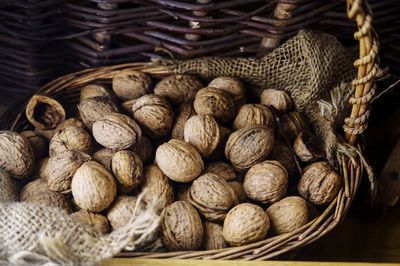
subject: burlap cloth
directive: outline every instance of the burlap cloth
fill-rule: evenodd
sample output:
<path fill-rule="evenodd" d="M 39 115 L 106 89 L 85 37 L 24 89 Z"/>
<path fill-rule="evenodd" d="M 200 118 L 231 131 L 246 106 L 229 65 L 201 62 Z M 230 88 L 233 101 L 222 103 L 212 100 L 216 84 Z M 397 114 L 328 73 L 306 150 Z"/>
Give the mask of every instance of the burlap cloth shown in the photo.
<path fill-rule="evenodd" d="M 193 74 L 208 79 L 219 76 L 234 76 L 243 79 L 257 93 L 266 88 L 280 89 L 288 92 L 294 101 L 297 110 L 303 113 L 309 118 L 318 137 L 323 141 L 327 158 L 335 167 L 337 155 L 343 154 L 369 169 L 363 158 L 355 148 L 346 145 L 338 133 L 349 110 L 348 100 L 353 93 L 351 81 L 355 76 L 355 69 L 352 64 L 353 58 L 343 46 L 333 37 L 325 34 L 302 31 L 270 54 L 260 59 L 250 58 L 205 58 L 182 61 L 158 61 L 155 65 L 166 67 L 172 72 Z M 58 209 L 23 203 L 1 203 L 0 208 L 0 256 L 11 263 L 31 265 L 36 264 L 82 264 L 95 263 L 102 259 L 111 257 L 125 248 L 134 249 L 154 237 L 160 218 L 152 208 L 147 209 L 138 219 L 134 219 L 124 228 L 102 237 L 92 229 L 72 220 L 69 215 Z"/>

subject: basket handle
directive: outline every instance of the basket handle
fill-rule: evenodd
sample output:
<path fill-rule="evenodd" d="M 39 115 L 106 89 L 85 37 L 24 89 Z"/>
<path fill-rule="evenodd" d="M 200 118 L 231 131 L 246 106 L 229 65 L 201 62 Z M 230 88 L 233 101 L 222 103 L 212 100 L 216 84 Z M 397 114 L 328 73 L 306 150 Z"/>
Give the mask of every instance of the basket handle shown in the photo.
<path fill-rule="evenodd" d="M 359 59 L 355 60 L 354 65 L 358 70 L 357 76 L 352 82 L 352 86 L 355 87 L 355 95 L 350 98 L 349 102 L 352 106 L 350 117 L 346 118 L 344 124 L 343 128 L 346 134 L 346 139 L 349 144 L 353 145 L 356 143 L 358 135 L 364 132 L 367 127 L 370 110 L 370 104 L 375 94 L 376 86 L 374 78 L 378 70 L 378 55 L 379 45 L 377 36 L 372 26 L 372 12 L 367 0 L 346 0 L 347 4 L 347 16 L 356 22 L 358 30 L 354 33 L 354 38 L 359 41 Z"/>

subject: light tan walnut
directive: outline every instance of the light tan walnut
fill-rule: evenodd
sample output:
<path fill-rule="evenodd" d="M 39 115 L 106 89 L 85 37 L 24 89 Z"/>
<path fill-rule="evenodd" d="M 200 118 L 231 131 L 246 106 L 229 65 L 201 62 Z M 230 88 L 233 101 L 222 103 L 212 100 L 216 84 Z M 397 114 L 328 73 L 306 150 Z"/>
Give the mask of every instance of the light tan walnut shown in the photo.
<path fill-rule="evenodd" d="M 273 204 L 267 209 L 267 213 L 270 219 L 272 231 L 278 234 L 288 233 L 293 231 L 299 228 L 307 223 L 308 219 L 308 211 L 307 202 L 303 198 L 295 196 L 290 196 L 292 197 L 287 197 Z"/>
<path fill-rule="evenodd" d="M 158 95 L 153 94 L 149 94 L 141 97 L 134 103 L 132 107 L 132 111 L 134 119 L 138 122 L 147 136 L 153 138 L 157 138 L 165 136 L 171 131 L 173 122 L 174 114 L 171 105 L 162 97 Z"/>
<path fill-rule="evenodd" d="M 201 245 L 203 240 L 204 232 L 202 222 L 199 215 L 195 209 L 190 203 L 183 201 L 178 201 L 173 203 L 163 210 L 162 215 L 162 242 L 168 250 L 197 250 Z"/>
<path fill-rule="evenodd" d="M 114 151 L 110 149 L 106 148 L 102 148 L 95 153 L 93 154 L 92 159 L 102 164 L 107 170 L 111 171 L 111 160 L 114 153 Z"/>
<path fill-rule="evenodd" d="M 280 200 L 286 195 L 288 183 L 288 175 L 286 170 L 283 165 L 276 161 L 265 161 L 252 166 L 246 174 L 243 186 L 247 196 L 253 200 L 263 203 L 273 203 Z"/>
<path fill-rule="evenodd" d="M 90 84 L 83 87 L 80 92 L 80 102 L 81 102 L 89 98 L 98 97 L 111 97 L 111 95 L 106 86 L 105 85 L 97 84 Z"/>
<path fill-rule="evenodd" d="M 226 248 L 228 245 L 223 236 L 222 231 L 222 225 L 215 223 L 207 221 L 204 221 L 204 235 L 203 246 L 205 250 L 209 250 Z"/>
<path fill-rule="evenodd" d="M 225 154 L 228 159 L 237 170 L 242 171 L 246 170 L 257 163 L 262 161 L 266 159 L 272 150 L 275 140 L 274 134 L 273 130 L 263 125 L 257 125 L 253 126 L 249 126 L 236 131 L 230 135 L 225 147 Z"/>
<path fill-rule="evenodd" d="M 0 202 L 14 202 L 18 200 L 18 193 L 19 193 L 17 184 L 13 177 L 10 174 L 4 170 L 0 168 Z"/>
<path fill-rule="evenodd" d="M 243 203 L 236 206 L 230 210 L 226 217 L 224 221 L 223 228 L 223 234 L 224 238 L 230 245 L 235 246 L 239 246 L 248 244 L 262 240 L 266 237 L 268 231 L 270 226 L 270 220 L 266 212 L 260 207 L 256 205 L 248 203 Z"/>
<path fill-rule="evenodd" d="M 119 196 L 110 207 L 107 212 L 107 217 L 111 225 L 114 230 L 121 228 L 127 224 L 136 216 L 137 216 L 140 210 L 136 207 L 137 201 L 136 197 L 132 196 Z"/>
<path fill-rule="evenodd" d="M 163 79 L 157 83 L 154 89 L 154 93 L 161 96 L 165 98 L 172 103 L 180 103 L 192 100 L 195 98 L 197 91 L 204 87 L 203 85 L 196 77 L 183 74 L 178 74 L 176 75 L 172 75 Z"/>
<path fill-rule="evenodd" d="M 239 107 L 246 102 L 246 92 L 245 88 L 243 84 L 239 79 L 231 77 L 227 77 L 223 76 L 222 77 L 218 77 L 213 79 L 208 85 L 208 87 L 212 87 L 220 89 L 227 93 L 232 99 L 237 107 Z"/>
<path fill-rule="evenodd" d="M 94 122 L 100 119 L 109 114 L 119 112 L 119 110 L 117 106 L 110 98 L 106 97 L 92 97 L 94 98 L 89 98 L 79 103 L 78 108 L 81 118 L 84 123 L 89 130 L 93 130 L 92 129 Z"/>
<path fill-rule="evenodd" d="M 279 113 L 284 113 L 290 111 L 293 107 L 293 103 L 290 97 L 285 91 L 272 89 L 266 89 L 261 93 L 260 100 L 261 104 L 272 107 Z"/>
<path fill-rule="evenodd" d="M 172 135 L 172 138 L 182 140 L 184 140 L 184 131 L 185 125 L 187 120 L 196 114 L 193 106 L 193 102 L 186 102 L 181 104 L 178 110 L 178 115 L 176 116 L 171 135 Z"/>
<path fill-rule="evenodd" d="M 77 150 L 83 152 L 87 154 L 91 154 L 92 148 L 92 139 L 89 133 L 85 129 L 76 127 L 67 127 L 56 132 L 50 142 L 49 147 L 49 151 L 50 157 L 54 156 L 59 153 L 69 150 Z"/>
<path fill-rule="evenodd" d="M 149 75 L 139 71 L 132 70 L 126 69 L 128 70 L 123 70 L 118 73 L 113 77 L 112 82 L 112 86 L 113 90 L 118 97 L 122 100 L 136 99 L 144 95 L 151 93 L 152 89 L 151 90 L 152 81 Z"/>
<path fill-rule="evenodd" d="M 55 131 L 58 131 L 64 129 L 68 127 L 72 127 L 85 128 L 85 125 L 82 120 L 75 118 L 70 118 L 68 119 L 67 119 L 62 122 L 56 127 Z"/>
<path fill-rule="evenodd" d="M 117 187 L 114 178 L 110 172 L 103 166 L 101 164 L 94 161 L 84 163 L 76 172 L 71 183 L 72 194 L 77 205 L 83 209 L 92 212 L 100 212 L 110 206 L 116 196 Z"/>
<path fill-rule="evenodd" d="M 134 188 L 136 188 L 140 183 L 142 179 L 143 175 L 143 164 L 139 156 L 135 153 L 131 151 L 126 150 L 122 150 L 117 152 L 112 156 L 111 163 L 111 168 L 113 173 L 115 177 L 118 182 L 118 188 L 121 193 L 126 194 L 132 192 Z"/>
<path fill-rule="evenodd" d="M 199 176 L 204 169 L 204 164 L 200 154 L 195 147 L 191 145 L 180 140 L 171 139 L 170 141 L 159 146 L 156 152 L 155 160 L 157 164 L 167 177 L 175 181 L 184 183 L 189 182 L 193 180 Z"/>
<path fill-rule="evenodd" d="M 79 221 L 94 228 L 99 232 L 102 234 L 106 234 L 110 232 L 110 226 L 109 222 L 105 216 L 100 214 L 93 213 L 83 210 L 79 210 L 79 211 L 72 213 L 71 216 L 74 220 Z"/>
<path fill-rule="evenodd" d="M 275 128 L 275 123 L 274 116 L 270 109 L 266 106 L 259 104 L 246 104 L 241 106 L 237 115 L 233 123 L 234 130 L 238 130 L 245 127 L 253 125 L 263 125 L 267 126 L 271 128 Z"/>

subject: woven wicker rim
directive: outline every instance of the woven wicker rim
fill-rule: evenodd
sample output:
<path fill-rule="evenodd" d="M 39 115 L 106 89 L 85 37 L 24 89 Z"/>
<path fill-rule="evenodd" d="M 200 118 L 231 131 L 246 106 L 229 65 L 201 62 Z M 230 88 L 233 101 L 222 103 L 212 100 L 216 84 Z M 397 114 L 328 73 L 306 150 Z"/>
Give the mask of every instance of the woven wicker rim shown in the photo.
<path fill-rule="evenodd" d="M 118 254 L 121 257 L 172 258 L 179 259 L 233 259 L 256 260 L 266 260 L 277 256 L 315 241 L 325 235 L 344 219 L 360 183 L 363 172 L 362 163 L 343 156 L 339 160 L 339 173 L 344 180 L 343 185 L 337 196 L 321 215 L 295 231 L 273 237 L 254 243 L 239 247 L 232 247 L 218 250 L 169 252 L 161 253 L 146 253 L 130 252 Z M 350 117 L 345 120 L 344 130 L 349 144 L 357 147 L 357 135 L 361 134 L 366 128 L 369 114 L 369 104 L 375 93 L 374 76 L 377 70 L 377 61 L 378 43 L 376 35 L 371 26 L 372 16 L 368 3 L 364 0 L 347 0 L 347 16 L 357 23 L 358 31 L 353 35 L 359 42 L 360 51 L 359 57 L 354 64 L 358 69 L 357 78 L 352 82 L 355 89 L 355 95 L 350 100 L 352 111 Z M 132 63 L 127 64 L 89 69 L 61 77 L 46 85 L 37 92 L 55 96 L 63 94 L 63 98 L 78 99 L 80 88 L 99 79 L 104 80 L 112 79 L 114 75 L 125 69 L 140 70 L 157 77 L 161 74 L 168 74 L 166 70 L 159 67 L 153 67 L 145 63 Z M 8 114 L 2 124 L 2 128 L 13 130 L 22 130 L 30 126 L 24 115 L 25 104 L 17 109 L 17 115 Z"/>

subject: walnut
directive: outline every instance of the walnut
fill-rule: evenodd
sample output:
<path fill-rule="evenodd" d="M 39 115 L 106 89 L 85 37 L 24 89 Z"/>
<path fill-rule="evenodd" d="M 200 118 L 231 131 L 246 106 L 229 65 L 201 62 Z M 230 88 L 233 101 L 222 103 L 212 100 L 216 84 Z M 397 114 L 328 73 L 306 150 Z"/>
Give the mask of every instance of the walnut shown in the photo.
<path fill-rule="evenodd" d="M 106 234 L 110 232 L 110 226 L 109 222 L 105 216 L 100 214 L 92 213 L 85 210 L 79 210 L 79 211 L 72 213 L 71 216 L 74 220 L 79 221 L 94 228 L 99 232 L 102 234 Z"/>
<path fill-rule="evenodd" d="M 41 179 L 37 179 L 30 182 L 22 189 L 20 196 L 20 202 L 28 202 L 46 206 L 53 207 L 57 207 L 63 209 L 68 213 L 72 212 L 71 211 L 71 207 L 66 198 L 63 194 L 56 192 L 50 190 L 47 185 L 46 182 Z"/>
<path fill-rule="evenodd" d="M 275 128 L 275 123 L 274 116 L 270 109 L 266 106 L 259 104 L 246 104 L 241 106 L 237 115 L 233 123 L 233 129 L 238 130 L 247 126 L 256 125 L 263 125 L 267 126 L 271 128 Z"/>
<path fill-rule="evenodd" d="M 257 125 L 253 126 L 249 126 L 241 129 L 231 134 L 226 144 L 225 149 L 225 154 L 232 164 L 237 170 L 242 171 L 246 170 L 255 164 L 262 161 L 266 159 L 272 150 L 275 140 L 273 130 L 263 125 Z"/>
<path fill-rule="evenodd" d="M 206 165 L 204 172 L 205 173 L 212 173 L 223 178 L 227 181 L 234 181 L 238 179 L 238 174 L 233 167 L 229 164 L 221 161 L 216 161 L 218 162 L 213 162 Z"/>
<path fill-rule="evenodd" d="M 78 108 L 81 118 L 84 123 L 89 130 L 91 130 L 95 121 L 101 119 L 105 116 L 110 114 L 118 112 L 119 110 L 117 106 L 110 98 L 106 97 L 92 97 L 94 98 L 89 98 L 79 103 Z"/>
<path fill-rule="evenodd" d="M 152 94 L 140 97 L 133 105 L 132 108 L 133 118 L 140 124 L 145 134 L 149 137 L 153 138 L 157 138 L 165 136 L 171 131 L 173 122 L 173 111 L 171 106 L 165 99 L 160 96 Z"/>
<path fill-rule="evenodd" d="M 106 148 L 101 149 L 92 155 L 92 159 L 98 162 L 104 166 L 107 170 L 111 171 L 111 160 L 114 153 L 113 150 Z"/>
<path fill-rule="evenodd" d="M 148 137 L 142 135 L 142 136 L 139 141 L 136 145 L 131 147 L 132 151 L 133 151 L 139 155 L 144 164 L 148 163 L 152 161 L 154 157 L 153 145 L 149 138 L 146 138 Z"/>
<path fill-rule="evenodd" d="M 323 154 L 321 146 L 319 142 L 311 133 L 307 131 L 302 131 L 296 138 L 294 142 L 293 147 L 294 151 L 299 159 L 304 162 L 314 162 L 321 158 L 322 158 Z"/>
<path fill-rule="evenodd" d="M 167 177 L 175 181 L 184 183 L 189 182 L 193 180 L 200 175 L 204 168 L 204 164 L 200 154 L 193 146 L 180 140 L 172 139 L 170 141 L 159 146 L 156 152 L 155 160 L 157 164 Z"/>
<path fill-rule="evenodd" d="M 113 76 L 112 85 L 113 90 L 118 97 L 122 100 L 136 99 L 144 95 L 151 93 L 151 89 L 152 81 L 150 77 L 146 74 L 142 72 L 128 69 L 127 70 L 123 70 Z"/>
<path fill-rule="evenodd" d="M 133 100 L 128 100 L 123 102 L 121 105 L 122 108 L 127 114 L 132 115 L 132 108 L 133 104 L 138 100 L 136 99 L 131 99 Z"/>
<path fill-rule="evenodd" d="M 299 170 L 296 164 L 294 157 L 293 151 L 285 144 L 283 142 L 277 141 L 274 146 L 272 151 L 269 157 L 272 161 L 273 160 L 280 162 L 284 167 L 287 170 L 289 177 L 294 177 L 298 176 L 299 172 Z"/>
<path fill-rule="evenodd" d="M 289 233 L 299 228 L 307 223 L 308 219 L 308 209 L 306 201 L 302 197 L 292 196 L 291 197 L 287 197 L 279 201 L 272 204 L 266 211 L 270 219 L 271 225 L 271 229 L 277 234 Z"/>
<path fill-rule="evenodd" d="M 231 187 L 235 193 L 239 203 L 242 203 L 246 201 L 247 200 L 247 196 L 244 190 L 243 185 L 243 184 L 237 181 L 230 181 L 232 182 L 228 182 L 228 183 Z"/>
<path fill-rule="evenodd" d="M 136 197 L 132 196 L 119 196 L 115 201 L 110 207 L 107 212 L 107 217 L 113 229 L 118 229 L 123 227 L 131 221 L 133 217 L 137 216 L 140 210 L 136 208 L 137 201 Z"/>
<path fill-rule="evenodd" d="M 33 173 L 34 167 L 34 153 L 32 148 L 28 140 L 15 132 L 9 131 L 0 131 L 0 167 L 7 171 L 14 177 L 20 179 L 28 178 Z"/>
<path fill-rule="evenodd" d="M 49 162 L 50 157 L 45 157 L 47 158 L 42 159 L 37 166 L 37 175 L 44 180 L 45 180 L 45 177 L 44 179 L 43 174 L 47 166 L 48 160 Z"/>
<path fill-rule="evenodd" d="M 305 130 L 309 127 L 308 126 L 305 121 L 305 119 L 303 115 L 296 111 L 295 111 L 281 115 L 279 119 L 280 123 L 280 127 L 281 133 L 285 135 L 291 143 L 292 143 L 297 136 L 304 130 Z"/>
<path fill-rule="evenodd" d="M 131 151 L 126 150 L 122 150 L 115 153 L 112 157 L 111 164 L 111 168 L 113 173 L 115 177 L 118 182 L 118 188 L 120 192 L 126 194 L 132 192 L 134 188 L 138 186 L 142 180 L 143 172 L 143 164 L 139 156 L 135 153 Z"/>
<path fill-rule="evenodd" d="M 142 135 L 141 129 L 137 123 L 132 119 L 128 116 L 116 113 L 112 113 L 103 117 L 103 118 L 96 121 L 93 125 L 93 135 L 97 142 L 103 146 L 110 149 L 126 149 L 132 146 L 137 144 Z"/>
<path fill-rule="evenodd" d="M 33 131 L 22 131 L 24 132 L 20 132 L 20 135 L 26 138 L 29 142 L 33 150 L 35 159 L 38 160 L 43 158 L 47 156 L 48 150 L 48 143 L 46 139 L 40 136 Z"/>
<path fill-rule="evenodd" d="M 175 197 L 176 201 L 185 201 L 189 202 L 189 195 L 190 185 L 184 184 L 180 184 L 180 185 L 175 187 Z"/>
<path fill-rule="evenodd" d="M 80 92 L 80 102 L 81 102 L 89 98 L 98 97 L 111 97 L 111 95 L 105 85 L 97 84 L 90 84 L 83 87 Z"/>
<path fill-rule="evenodd" d="M 184 128 L 187 120 L 196 114 L 193 106 L 193 102 L 187 102 L 181 104 L 178 111 L 178 115 L 176 116 L 171 135 L 172 135 L 172 138 L 182 140 L 184 140 Z"/>
<path fill-rule="evenodd" d="M 26 107 L 26 116 L 29 122 L 34 126 L 42 130 L 54 129 L 61 122 L 66 119 L 66 114 L 64 109 L 60 103 L 54 99 L 43 95 L 34 95 L 29 101 Z"/>
<path fill-rule="evenodd" d="M 68 127 L 72 127 L 85 128 L 85 125 L 82 120 L 75 118 L 70 118 L 68 119 L 67 119 L 62 122 L 56 127 L 56 131 L 58 131 L 64 129 Z"/>
<path fill-rule="evenodd" d="M 50 142 L 49 151 L 50 157 L 54 156 L 59 153 L 69 150 L 76 150 L 81 151 L 88 154 L 91 154 L 92 148 L 92 139 L 89 133 L 86 132 L 83 128 L 73 127 L 67 127 L 56 132 Z"/>
<path fill-rule="evenodd" d="M 222 90 L 226 93 L 231 97 L 235 104 L 235 106 L 239 107 L 245 103 L 246 101 L 246 92 L 245 88 L 243 84 L 239 79 L 230 77 L 226 77 L 222 76 L 223 77 L 218 77 L 213 79 L 208 85 L 208 87 L 213 87 Z"/>
<path fill-rule="evenodd" d="M 75 150 L 69 150 L 55 154 L 49 159 L 43 171 L 40 176 L 47 181 L 48 186 L 50 190 L 58 192 L 67 193 L 71 192 L 71 181 L 75 173 L 80 166 L 84 163 L 90 160 L 90 156 L 82 152 Z"/>
<path fill-rule="evenodd" d="M 178 201 L 173 203 L 163 210 L 162 215 L 162 242 L 168 250 L 196 250 L 201 246 L 204 234 L 202 222 L 199 215 L 195 209 L 190 203 L 183 201 Z"/>
<path fill-rule="evenodd" d="M 230 210 L 226 217 L 224 221 L 223 228 L 223 234 L 224 238 L 230 245 L 235 246 L 240 246 L 259 241 L 265 238 L 269 229 L 270 225 L 270 221 L 268 216 L 264 210 L 260 207 L 256 205 L 248 203 L 243 203 L 236 206 Z"/>
<path fill-rule="evenodd" d="M 76 172 L 71 183 L 72 194 L 77 205 L 83 209 L 92 212 L 100 212 L 110 206 L 114 199 L 115 198 L 117 189 L 115 180 L 111 173 L 103 166 L 101 164 L 94 161 L 84 163 Z"/>
<path fill-rule="evenodd" d="M 194 108 L 197 114 L 210 115 L 214 116 L 217 120 L 223 124 L 227 123 L 234 117 L 235 113 L 235 109 L 233 100 L 222 90 L 215 88 L 210 87 L 206 87 L 198 91 L 195 98 L 194 103 Z"/>
<path fill-rule="evenodd" d="M 223 236 L 222 231 L 223 229 L 221 225 L 219 224 L 207 221 L 204 221 L 204 236 L 203 245 L 205 250 L 209 250 L 226 248 L 227 244 Z"/>
<path fill-rule="evenodd" d="M 165 98 L 172 103 L 180 103 L 192 100 L 195 98 L 197 91 L 204 87 L 203 85 L 196 77 L 183 74 L 178 74 L 176 75 L 172 75 L 163 79 L 157 83 L 154 89 L 154 93 L 161 96 Z"/>
<path fill-rule="evenodd" d="M 234 191 L 224 179 L 214 174 L 210 173 L 207 173 L 200 176 L 195 180 L 193 182 L 191 187 L 189 191 L 189 200 L 192 205 L 208 220 L 213 221 L 223 221 L 227 213 L 233 206 L 237 204 L 237 200 L 238 200 Z"/>
<path fill-rule="evenodd" d="M 260 100 L 261 104 L 272 107 L 279 113 L 284 113 L 290 111 L 293 107 L 293 103 L 290 97 L 285 91 L 272 89 L 266 89 L 261 93 Z"/>
<path fill-rule="evenodd" d="M 213 153 L 208 159 L 210 160 L 208 161 L 217 161 L 226 160 L 225 153 L 224 154 L 226 144 L 231 133 L 232 133 L 230 129 L 226 128 L 227 127 L 220 126 L 220 135 L 221 135 L 219 143 L 217 147 Z"/>
<path fill-rule="evenodd" d="M 214 151 L 217 147 L 220 141 L 220 128 L 217 122 L 212 116 L 208 115 L 195 115 L 188 119 L 185 125 L 184 132 L 184 137 L 185 141 L 191 144 L 197 148 L 203 158 L 208 158 Z"/>
<path fill-rule="evenodd" d="M 288 183 L 288 175 L 286 170 L 283 165 L 276 161 L 265 161 L 252 166 L 246 174 L 243 186 L 247 196 L 253 200 L 263 203 L 273 203 L 281 199 L 286 195 Z"/>
<path fill-rule="evenodd" d="M 18 187 L 16 182 L 10 174 L 4 170 L 0 168 L 0 201 L 1 203 L 8 202 L 14 202 L 18 200 Z"/>
<path fill-rule="evenodd" d="M 303 174 L 298 184 L 298 190 L 300 195 L 312 203 L 318 205 L 323 205 L 332 202 L 337 195 L 341 187 L 341 178 L 329 164 L 328 162 L 322 161 L 320 162 L 316 162 L 309 165 L 304 169 Z"/>

